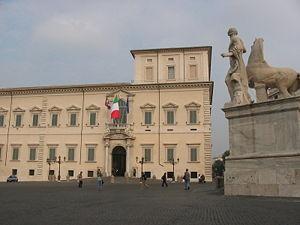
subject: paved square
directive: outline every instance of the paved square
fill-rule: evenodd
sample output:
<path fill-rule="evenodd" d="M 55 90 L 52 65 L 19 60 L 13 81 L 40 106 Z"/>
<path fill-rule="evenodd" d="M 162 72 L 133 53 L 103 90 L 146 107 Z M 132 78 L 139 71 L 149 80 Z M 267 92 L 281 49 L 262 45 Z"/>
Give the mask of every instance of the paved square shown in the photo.
<path fill-rule="evenodd" d="M 0 183 L 0 225 L 87 225 L 91 224 L 116 225 L 197 225 L 201 224 L 206 225 L 235 224 L 242 225 L 295 225 L 300 224 L 300 199 L 256 197 L 226 197 L 215 190 L 213 184 L 192 184 L 191 191 L 183 191 L 183 184 L 170 184 L 168 188 L 162 188 L 158 183 L 152 184 L 149 189 L 141 190 L 138 184 L 105 184 L 103 191 L 97 191 L 95 181 L 87 181 L 82 189 L 78 189 L 75 182 L 53 183 L 42 182 L 14 183 Z"/>

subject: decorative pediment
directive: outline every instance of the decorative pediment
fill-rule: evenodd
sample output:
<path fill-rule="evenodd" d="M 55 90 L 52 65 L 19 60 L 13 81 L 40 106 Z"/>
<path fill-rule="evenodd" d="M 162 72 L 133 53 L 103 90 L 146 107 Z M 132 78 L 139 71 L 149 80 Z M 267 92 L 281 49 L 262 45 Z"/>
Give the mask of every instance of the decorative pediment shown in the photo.
<path fill-rule="evenodd" d="M 53 112 L 54 111 L 59 112 L 57 111 L 62 111 L 62 109 L 56 106 L 54 106 L 52 107 L 48 110 Z"/>
<path fill-rule="evenodd" d="M 100 110 L 100 107 L 97 106 L 93 104 L 92 104 L 85 109 L 87 110 Z"/>
<path fill-rule="evenodd" d="M 74 105 L 73 105 L 69 107 L 68 106 L 67 111 L 78 111 L 82 110 L 78 107 Z"/>
<path fill-rule="evenodd" d="M 191 103 L 185 105 L 186 108 L 200 108 L 201 106 L 201 105 L 195 102 L 191 102 Z"/>
<path fill-rule="evenodd" d="M 139 107 L 142 109 L 154 109 L 156 106 L 152 104 L 148 103 L 145 104 Z"/>
<path fill-rule="evenodd" d="M 25 112 L 25 110 L 19 107 L 18 107 L 14 109 L 13 112 Z"/>
<path fill-rule="evenodd" d="M 120 96 L 120 98 L 125 97 L 132 97 L 136 95 L 132 93 L 121 89 L 118 89 L 118 90 L 111 92 L 106 95 L 106 97 L 114 97 L 116 95 Z"/>
<path fill-rule="evenodd" d="M 30 111 L 31 112 L 42 112 L 42 109 L 38 107 L 34 106 Z"/>
<path fill-rule="evenodd" d="M 9 111 L 5 109 L 6 108 L 0 107 L 0 113 L 7 113 Z"/>
<path fill-rule="evenodd" d="M 162 108 L 166 109 L 170 108 L 175 109 L 173 108 L 178 108 L 178 105 L 177 105 L 173 103 L 168 103 L 162 106 Z"/>

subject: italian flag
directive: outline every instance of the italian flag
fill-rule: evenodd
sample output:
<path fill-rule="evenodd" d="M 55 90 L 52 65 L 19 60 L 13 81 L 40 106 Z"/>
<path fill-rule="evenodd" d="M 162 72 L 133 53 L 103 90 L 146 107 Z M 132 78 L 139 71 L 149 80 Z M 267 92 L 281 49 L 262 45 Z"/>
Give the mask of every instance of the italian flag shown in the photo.
<path fill-rule="evenodd" d="M 119 103 L 119 99 L 116 95 L 115 97 L 112 104 L 111 111 L 111 118 L 114 119 L 118 119 L 120 118 Z"/>

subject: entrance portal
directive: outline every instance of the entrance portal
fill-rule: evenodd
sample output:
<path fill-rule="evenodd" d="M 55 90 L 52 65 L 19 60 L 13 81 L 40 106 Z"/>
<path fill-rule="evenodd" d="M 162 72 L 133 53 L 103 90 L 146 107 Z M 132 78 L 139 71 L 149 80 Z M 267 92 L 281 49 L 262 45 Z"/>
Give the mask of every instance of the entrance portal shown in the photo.
<path fill-rule="evenodd" d="M 126 151 L 122 146 L 118 146 L 114 148 L 112 152 L 112 175 L 117 176 L 124 176 L 126 169 Z"/>

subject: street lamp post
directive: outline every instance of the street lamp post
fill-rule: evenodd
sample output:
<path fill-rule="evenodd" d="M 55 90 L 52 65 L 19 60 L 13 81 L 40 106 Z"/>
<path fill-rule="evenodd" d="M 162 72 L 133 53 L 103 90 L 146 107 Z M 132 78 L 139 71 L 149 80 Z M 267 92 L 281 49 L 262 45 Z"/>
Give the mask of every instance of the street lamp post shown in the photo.
<path fill-rule="evenodd" d="M 173 157 L 171 161 L 173 168 L 173 175 L 172 180 L 175 181 L 175 177 L 174 170 L 175 164 L 178 163 L 179 163 L 179 158 L 177 158 L 177 162 L 176 163 L 174 159 Z"/>
<path fill-rule="evenodd" d="M 58 175 L 58 181 L 60 182 L 61 177 L 60 170 L 60 166 L 62 162 L 61 160 L 61 156 L 58 156 L 58 162 L 57 160 L 54 162 L 57 162 L 59 166 Z M 65 162 L 65 158 L 64 156 L 64 160 Z"/>

